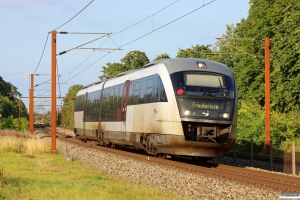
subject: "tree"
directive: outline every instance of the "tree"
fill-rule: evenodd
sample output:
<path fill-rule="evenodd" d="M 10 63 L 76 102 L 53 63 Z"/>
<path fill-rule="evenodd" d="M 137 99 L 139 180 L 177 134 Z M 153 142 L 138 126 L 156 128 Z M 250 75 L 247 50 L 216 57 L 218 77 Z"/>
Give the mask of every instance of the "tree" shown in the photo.
<path fill-rule="evenodd" d="M 0 95 L 8 97 L 10 97 L 10 94 L 11 88 L 10 84 L 3 80 L 3 79 L 0 75 Z"/>
<path fill-rule="evenodd" d="M 138 69 L 142 67 L 146 64 L 149 63 L 149 60 L 145 53 L 138 50 L 134 50 L 136 51 L 130 51 L 125 57 L 121 59 L 121 63 L 125 66 L 126 71 L 129 70 L 134 69 Z"/>
<path fill-rule="evenodd" d="M 291 110 L 290 103 L 295 111 L 300 109 L 300 87 L 298 86 L 300 81 L 300 55 L 299 48 L 300 44 L 298 34 L 299 30 L 298 25 L 300 22 L 300 5 L 298 0 L 283 0 L 273 1 L 250 0 L 250 6 L 249 15 L 234 27 L 227 28 L 226 34 L 222 37 L 226 39 L 219 43 L 219 48 L 221 52 L 226 49 L 238 53 L 248 53 L 243 55 L 233 55 L 231 60 L 233 61 L 232 70 L 236 77 L 239 88 L 239 99 L 250 99 L 254 101 L 258 101 L 261 106 L 264 106 L 264 63 L 254 57 L 259 57 L 263 59 L 264 57 L 263 41 L 255 41 L 254 38 L 260 38 L 271 37 L 271 102 L 272 109 L 281 112 L 287 112 Z M 247 38 L 250 40 L 233 40 L 228 38 Z"/>
<path fill-rule="evenodd" d="M 152 61 L 157 61 L 161 59 L 170 59 L 169 55 L 166 53 L 162 53 L 164 54 L 157 55 L 155 59 Z"/>
<path fill-rule="evenodd" d="M 211 49 L 211 45 L 201 45 L 197 44 L 196 46 L 191 45 L 193 46 L 190 48 L 185 49 L 187 50 L 181 49 L 179 49 L 179 50 L 176 57 L 179 58 L 198 58 L 211 59 L 212 54 L 210 53 L 213 53 L 213 50 Z"/>
<path fill-rule="evenodd" d="M 108 62 L 107 64 L 106 62 L 107 67 L 105 66 L 102 67 L 102 69 L 103 75 L 99 76 L 100 80 L 103 80 L 110 77 L 115 77 L 120 73 L 126 71 L 125 66 L 123 64 L 117 63 L 112 63 Z"/>
<path fill-rule="evenodd" d="M 69 98 L 64 98 L 63 102 L 64 102 L 63 108 L 62 109 L 59 113 L 58 117 L 60 123 L 61 121 L 64 123 L 63 126 L 72 127 L 73 125 L 73 111 L 75 102 L 75 98 L 79 90 L 83 88 L 85 86 L 77 84 L 70 86 L 70 87 L 66 95 L 66 97 L 71 97 Z M 60 119 L 61 115 L 63 116 L 63 120 Z"/>
<path fill-rule="evenodd" d="M 142 67 L 146 64 L 149 63 L 149 60 L 145 53 L 138 50 L 134 50 L 136 51 L 130 51 L 125 57 L 121 59 L 121 63 L 109 63 L 105 64 L 108 66 L 103 66 L 102 69 L 102 75 L 98 77 L 101 80 L 105 79 L 107 77 L 111 78 L 115 77 L 119 74 L 126 71 L 134 69 L 138 69 Z"/>
<path fill-rule="evenodd" d="M 16 117 L 17 115 L 17 110 L 15 109 L 14 108 L 13 102 L 9 100 L 9 98 L 4 96 L 0 96 L 0 113 L 1 117 L 6 118 L 11 117 L 9 116 L 13 116 Z"/>

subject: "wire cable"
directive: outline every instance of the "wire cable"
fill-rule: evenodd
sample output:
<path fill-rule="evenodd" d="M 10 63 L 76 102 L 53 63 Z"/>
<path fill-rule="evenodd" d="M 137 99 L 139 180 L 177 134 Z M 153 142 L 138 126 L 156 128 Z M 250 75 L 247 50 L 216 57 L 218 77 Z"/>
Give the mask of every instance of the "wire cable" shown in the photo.
<path fill-rule="evenodd" d="M 210 4 L 217 0 L 211 0 L 211 1 L 198 7 L 195 9 L 177 18 L 159 27 L 141 36 L 125 44 L 120 46 L 120 48 L 128 45 L 150 34 L 160 29 L 173 23 L 178 20 L 183 18 L 198 10 Z M 78 73 L 76 74 L 72 77 L 67 80 L 68 81 L 72 79 L 83 72 L 84 71 L 96 63 L 100 60 L 105 57 L 109 54 L 117 50 L 111 50 L 113 51 L 109 52 L 85 68 Z M 123 31 L 127 29 L 123 29 L 123 30 L 118 32 L 118 33 Z M 70 73 L 67 73 L 62 76 L 64 76 Z M 112 34 L 111 36 L 115 35 L 116 34 Z M 152 16 L 153 15 L 149 16 L 152 17 Z M 141 19 L 140 23 L 142 21 Z M 91 53 L 90 57 L 92 55 Z"/>
<path fill-rule="evenodd" d="M 58 30 L 56 29 L 60 28 L 69 22 L 73 19 L 78 15 L 91 4 L 94 0 L 93 0 L 81 10 L 74 16 L 69 20 L 57 28 L 53 30 Z M 40 58 L 39 62 L 34 72 L 33 73 L 34 75 L 37 70 L 39 66 L 41 61 L 46 47 L 50 32 L 48 32 L 48 33 L 45 44 L 43 49 L 42 54 Z"/>
<path fill-rule="evenodd" d="M 180 1 L 181 0 L 178 0 L 174 2 L 165 7 L 153 14 L 148 16 L 148 17 L 145 18 L 137 22 L 132 25 L 131 25 L 116 33 L 112 35 L 112 36 L 122 32 L 142 22 L 150 18 L 164 10 L 168 8 L 176 3 Z"/>
<path fill-rule="evenodd" d="M 53 30 L 56 30 L 60 28 L 69 22 L 73 19 L 78 15 L 90 5 L 94 0 L 93 0 L 89 3 L 81 10 L 74 16 L 66 22 L 60 26 Z"/>
<path fill-rule="evenodd" d="M 41 57 L 40 58 L 39 62 L 34 72 L 33 73 L 34 75 L 37 70 L 39 66 L 43 56 L 47 43 L 49 37 L 49 33 L 48 33 L 45 44 L 44 45 L 44 46 Z"/>
<path fill-rule="evenodd" d="M 115 46 L 121 47 L 119 46 L 113 41 L 111 37 L 128 29 L 144 21 L 149 18 L 154 16 L 154 15 L 159 13 L 168 8 L 176 3 L 180 1 L 181 0 L 178 0 L 170 4 L 158 11 L 153 14 L 152 14 L 145 18 L 127 27 L 118 32 L 111 35 L 110 36 L 110 37 L 106 38 L 106 40 L 102 43 L 101 43 L 99 47 L 100 47 L 109 39 L 115 43 L 117 45 Z M 91 57 L 94 53 L 95 52 L 91 53 L 91 55 L 90 55 L 84 60 L 74 68 L 70 71 L 67 73 L 63 74 L 64 77 L 65 75 L 69 74 L 76 69 L 83 63 Z M 82 71 L 81 72 L 76 74 L 77 75 L 84 71 L 84 70 Z M 106 56 L 106 55 L 102 57 L 101 58 L 101 59 Z M 68 80 L 70 80 L 75 77 L 75 76 L 70 79 Z M 123 44 L 122 46 L 124 46 Z"/>
<path fill-rule="evenodd" d="M 232 47 L 238 50 L 243 52 L 244 53 L 251 56 L 252 57 L 253 57 L 262 62 L 264 62 L 262 58 L 259 57 L 248 52 L 243 50 L 228 43 L 226 43 L 227 45 Z M 224 41 L 220 40 L 223 44 L 225 44 Z"/>

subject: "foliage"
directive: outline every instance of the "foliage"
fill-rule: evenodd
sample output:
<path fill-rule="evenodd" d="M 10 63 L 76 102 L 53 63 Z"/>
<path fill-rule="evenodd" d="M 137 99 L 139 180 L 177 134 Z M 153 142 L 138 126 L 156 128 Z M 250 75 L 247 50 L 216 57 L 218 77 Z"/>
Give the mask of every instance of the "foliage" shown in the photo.
<path fill-rule="evenodd" d="M 294 113 L 279 113 L 275 111 L 271 112 L 271 134 L 274 145 L 281 145 L 281 143 L 287 142 L 296 141 L 300 142 L 300 130 L 299 128 L 296 120 L 297 120 L 293 114 Z M 299 116 L 300 114 L 300 113 L 295 113 Z"/>
<path fill-rule="evenodd" d="M 69 127 L 73 127 L 73 111 L 75 104 L 75 98 L 77 94 L 78 91 L 84 87 L 85 86 L 77 84 L 70 86 L 70 87 L 66 95 L 66 97 L 71 97 L 69 98 L 64 98 L 63 102 L 64 102 L 63 106 L 62 111 L 57 114 L 58 120 L 58 125 L 61 124 L 64 126 Z"/>
<path fill-rule="evenodd" d="M 223 53 L 232 52 L 245 54 L 235 54 L 231 55 L 232 64 L 230 66 L 237 79 L 237 83 L 239 87 L 239 99 L 249 99 L 258 101 L 261 106 L 264 106 L 264 64 L 263 60 L 264 56 L 264 44 L 263 39 L 267 37 L 271 37 L 271 95 L 272 109 L 281 112 L 288 112 L 292 110 L 299 111 L 300 107 L 300 89 L 299 85 L 300 79 L 300 53 L 299 48 L 300 44 L 298 34 L 299 30 L 298 25 L 300 22 L 300 5 L 298 0 L 287 0 L 271 1 L 251 0 L 249 14 L 247 18 L 242 20 L 235 26 L 228 26 L 226 33 L 221 37 L 225 39 L 218 41 L 218 48 Z M 248 40 L 237 40 L 231 38 L 248 38 Z M 254 38 L 261 38 L 262 40 L 254 40 Z M 261 61 L 255 57 L 262 59 Z"/>
<path fill-rule="evenodd" d="M 18 91 L 16 87 L 10 83 L 3 80 L 3 79 L 0 75 L 0 96 L 4 96 L 9 98 L 9 100 L 14 101 L 12 100 L 17 100 L 17 97 L 22 95 L 18 92 Z"/>
<path fill-rule="evenodd" d="M 197 44 L 196 46 L 191 45 L 193 46 L 190 48 L 185 49 L 187 50 L 181 49 L 179 49 L 179 50 L 176 57 L 179 58 L 196 58 L 211 59 L 212 54 L 210 54 L 214 52 L 213 51 L 211 48 L 211 45 L 201 45 Z"/>
<path fill-rule="evenodd" d="M 236 139 L 239 144 L 240 142 L 240 147 L 237 151 L 249 151 L 250 147 L 250 143 L 248 143 L 252 140 L 255 147 L 257 148 L 254 148 L 256 153 L 258 152 L 256 151 L 262 151 L 263 145 L 265 140 L 264 129 L 264 111 L 263 109 L 257 102 L 253 101 L 248 101 L 240 100 L 239 102 L 238 117 L 237 133 L 237 137 Z"/>
<path fill-rule="evenodd" d="M 111 78 L 115 77 L 119 74 L 126 71 L 134 69 L 138 69 L 142 67 L 149 62 L 149 60 L 145 53 L 138 50 L 134 50 L 136 51 L 131 51 L 128 53 L 127 53 L 125 57 L 121 59 L 121 63 L 109 63 L 105 64 L 108 66 L 103 66 L 101 72 L 103 73 L 100 77 L 99 75 L 100 80 L 102 80 L 108 77 Z"/>
<path fill-rule="evenodd" d="M 12 115 L 16 117 L 17 117 L 17 110 L 14 109 L 14 107 L 13 102 L 9 100 L 9 98 L 4 96 L 0 96 L 0 112 L 1 116 L 5 118 L 10 116 Z"/>
<path fill-rule="evenodd" d="M 108 66 L 104 66 L 103 65 L 101 73 L 102 72 L 103 73 L 100 77 L 99 75 L 100 80 L 105 80 L 103 79 L 115 77 L 122 72 L 126 71 L 126 69 L 124 65 L 120 63 L 111 63 L 109 62 L 105 64 Z"/>
<path fill-rule="evenodd" d="M 264 108 L 260 106 L 258 102 L 254 101 L 250 101 L 240 100 L 238 113 L 237 140 L 240 145 L 238 150 L 243 151 L 249 151 L 250 147 L 250 142 L 252 139 L 254 146 L 254 152 L 258 153 L 258 152 L 262 153 L 264 148 L 265 138 L 265 117 Z M 283 150 L 282 144 L 286 142 L 295 141 L 300 141 L 300 134 L 296 119 L 291 113 L 280 113 L 272 110 L 271 115 L 271 138 L 273 146 L 276 150 Z"/>
<path fill-rule="evenodd" d="M 20 120 L 19 117 L 19 100 L 17 97 L 21 95 L 17 90 L 17 88 L 10 83 L 4 81 L 2 77 L 0 75 L 0 129 L 14 129 L 20 131 L 27 130 L 28 126 L 28 115 L 27 110 L 23 102 L 24 101 L 20 101 L 20 114 L 22 118 Z"/>
<path fill-rule="evenodd" d="M 157 55 L 155 59 L 152 61 L 157 61 L 161 59 L 170 59 L 169 55 L 166 53 L 162 53 L 164 54 Z"/>
<path fill-rule="evenodd" d="M 13 129 L 21 132 L 25 132 L 28 131 L 29 127 L 29 122 L 27 118 L 23 117 L 19 119 L 20 118 L 13 118 L 13 116 L 8 116 L 10 117 L 4 118 L 0 117 L 0 129 Z"/>

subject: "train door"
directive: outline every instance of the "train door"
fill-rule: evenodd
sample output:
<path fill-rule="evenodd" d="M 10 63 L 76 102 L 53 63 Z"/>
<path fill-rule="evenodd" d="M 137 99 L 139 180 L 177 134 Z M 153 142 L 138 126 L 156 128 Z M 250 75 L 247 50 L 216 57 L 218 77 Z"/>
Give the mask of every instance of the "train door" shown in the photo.
<path fill-rule="evenodd" d="M 87 108 L 88 94 L 88 93 L 87 91 L 84 97 L 84 102 L 83 117 L 83 135 L 85 136 L 86 131 L 85 128 L 86 119 L 87 115 L 86 116 L 87 111 L 86 113 L 87 109 L 85 108 Z"/>
<path fill-rule="evenodd" d="M 122 96 L 122 120 L 121 135 L 121 139 L 125 140 L 126 138 L 126 116 L 127 112 L 128 96 L 130 84 L 130 80 L 127 80 L 124 85 Z"/>

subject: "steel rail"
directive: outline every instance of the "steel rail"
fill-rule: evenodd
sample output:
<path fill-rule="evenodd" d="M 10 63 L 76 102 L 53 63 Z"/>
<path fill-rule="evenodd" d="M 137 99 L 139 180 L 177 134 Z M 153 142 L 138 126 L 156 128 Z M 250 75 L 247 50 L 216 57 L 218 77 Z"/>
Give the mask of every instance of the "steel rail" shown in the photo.
<path fill-rule="evenodd" d="M 241 183 L 248 184 L 270 188 L 278 191 L 285 192 L 300 192 L 300 177 L 293 176 L 275 173 L 264 171 L 255 170 L 246 168 L 242 168 L 225 165 L 215 165 L 211 164 L 200 166 L 176 161 L 153 157 L 152 156 L 133 153 L 131 152 L 118 150 L 100 146 L 96 142 L 92 142 L 84 143 L 74 138 L 69 135 L 59 134 L 65 132 L 58 129 L 61 128 L 57 128 L 57 132 L 58 138 L 79 145 L 86 147 L 117 154 L 124 156 L 130 157 L 144 162 L 148 162 L 173 167 L 189 171 L 195 173 L 199 173 L 218 177 L 236 181 Z M 47 130 L 49 134 L 49 127 Z"/>

